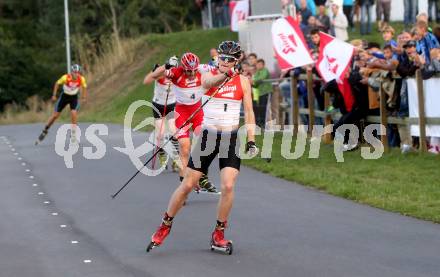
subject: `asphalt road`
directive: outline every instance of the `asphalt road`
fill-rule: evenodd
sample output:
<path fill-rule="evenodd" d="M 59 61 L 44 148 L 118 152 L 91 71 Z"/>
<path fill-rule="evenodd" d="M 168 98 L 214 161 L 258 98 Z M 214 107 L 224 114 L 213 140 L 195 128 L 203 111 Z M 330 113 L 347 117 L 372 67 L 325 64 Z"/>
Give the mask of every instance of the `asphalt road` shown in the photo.
<path fill-rule="evenodd" d="M 440 276 L 440 225 L 405 217 L 341 199 L 263 174 L 248 168 L 243 168 L 236 187 L 236 199 L 226 236 L 234 241 L 234 252 L 232 256 L 211 252 L 209 245 L 211 232 L 214 225 L 217 196 L 192 194 L 182 212 L 176 217 L 172 232 L 164 245 L 150 253 L 144 251 L 151 235 L 159 224 L 170 195 L 178 184 L 176 174 L 167 172 L 155 177 L 140 175 L 113 201 L 110 197 L 136 170 L 127 155 L 112 148 L 116 146 L 124 146 L 122 126 L 110 125 L 108 136 L 102 136 L 108 149 L 103 159 L 89 160 L 82 156 L 83 146 L 90 146 L 89 142 L 82 142 L 80 150 L 73 158 L 73 169 L 66 168 L 63 158 L 56 154 L 54 148 L 56 128 L 52 129 L 47 138 L 41 145 L 34 147 L 33 143 L 43 125 L 34 125 L 0 126 L 0 277 L 103 276 L 107 277 L 138 276 L 264 276 L 332 276 L 336 277 L 381 276 L 415 277 L 422 276 Z M 134 136 L 135 145 L 140 145 L 147 135 L 137 132 Z M 218 172 L 215 165 L 211 170 L 211 177 L 218 185 Z"/>

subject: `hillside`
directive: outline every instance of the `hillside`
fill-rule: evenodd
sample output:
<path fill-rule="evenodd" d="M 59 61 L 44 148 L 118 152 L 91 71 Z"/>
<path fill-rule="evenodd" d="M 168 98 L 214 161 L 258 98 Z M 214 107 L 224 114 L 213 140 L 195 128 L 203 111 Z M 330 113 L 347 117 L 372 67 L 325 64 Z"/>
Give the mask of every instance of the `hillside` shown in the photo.
<path fill-rule="evenodd" d="M 81 121 L 96 122 L 102 122 L 123 123 L 124 116 L 127 109 L 132 102 L 141 99 L 151 100 L 152 95 L 153 85 L 147 86 L 143 85 L 142 81 L 146 73 L 152 68 L 155 63 L 163 63 L 172 55 L 180 55 L 187 51 L 193 52 L 199 56 L 202 62 L 209 60 L 209 49 L 218 45 L 222 40 L 231 39 L 236 39 L 236 34 L 231 32 L 227 29 L 218 29 L 206 31 L 199 30 L 161 35 L 150 35 L 143 37 L 135 49 L 136 53 L 134 60 L 131 62 L 120 66 L 109 76 L 101 80 L 90 85 L 90 104 L 82 110 L 81 117 Z M 144 112 L 141 108 L 136 114 L 135 119 L 138 120 L 151 114 L 151 110 L 146 107 Z"/>
<path fill-rule="evenodd" d="M 93 67 L 94 71 L 87 73 L 89 97 L 88 102 L 80 107 L 80 122 L 100 122 L 123 123 L 125 112 L 132 102 L 141 99 L 150 100 L 152 96 L 153 86 L 146 86 L 142 84 L 143 78 L 155 63 L 163 63 L 172 55 L 180 55 L 185 52 L 190 51 L 198 55 L 202 62 L 207 62 L 209 58 L 209 49 L 217 46 L 221 41 L 229 39 L 237 39 L 237 35 L 228 29 L 216 29 L 212 30 L 197 30 L 165 34 L 150 34 L 134 39 L 128 39 L 122 42 L 122 54 L 113 49 L 99 60 L 97 65 Z M 29 110 L 25 111 L 15 106 L 11 106 L 0 117 L 0 124 L 9 124 L 45 122 L 52 111 L 54 105 L 40 102 L 35 96 L 27 100 Z M 140 109 L 135 116 L 135 122 L 152 114 L 150 108 Z M 63 112 L 62 121 L 69 121 L 68 107 Z M 52 76 L 54 82 L 60 76 Z M 48 90 L 53 89 L 49 86 Z"/>

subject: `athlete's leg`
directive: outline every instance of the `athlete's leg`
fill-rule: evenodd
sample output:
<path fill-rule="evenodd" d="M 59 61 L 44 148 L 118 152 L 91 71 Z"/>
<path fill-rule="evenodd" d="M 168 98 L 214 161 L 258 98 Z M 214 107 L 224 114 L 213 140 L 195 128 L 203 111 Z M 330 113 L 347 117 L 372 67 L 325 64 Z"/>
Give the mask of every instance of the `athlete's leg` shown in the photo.
<path fill-rule="evenodd" d="M 188 195 L 193 189 L 202 175 L 204 173 L 187 167 L 185 171 L 185 176 L 182 182 L 179 186 L 174 192 L 169 202 L 167 213 L 169 216 L 174 217 L 182 207 Z"/>
<path fill-rule="evenodd" d="M 46 126 L 45 129 L 48 130 L 59 117 L 60 116 L 60 112 L 55 111 L 50 117 L 47 123 L 46 122 Z"/>
<path fill-rule="evenodd" d="M 182 167 L 181 168 L 179 172 L 179 176 L 183 177 L 188 164 L 191 147 L 190 137 L 182 137 L 178 139 L 179 143 L 179 149 L 180 147 L 179 155 L 181 162 Z"/>
<path fill-rule="evenodd" d="M 230 167 L 226 167 L 221 170 L 220 174 L 221 182 L 221 194 L 218 205 L 217 218 L 218 221 L 223 222 L 227 221 L 229 215 L 231 210 L 234 198 L 234 189 L 236 180 L 239 173 L 237 169 Z"/>
<path fill-rule="evenodd" d="M 173 134 L 177 131 L 176 130 L 175 119 L 173 118 L 171 118 L 167 120 L 169 132 Z"/>
<path fill-rule="evenodd" d="M 71 143 L 76 143 L 77 141 L 76 133 L 78 114 L 77 110 L 73 109 L 71 109 Z"/>

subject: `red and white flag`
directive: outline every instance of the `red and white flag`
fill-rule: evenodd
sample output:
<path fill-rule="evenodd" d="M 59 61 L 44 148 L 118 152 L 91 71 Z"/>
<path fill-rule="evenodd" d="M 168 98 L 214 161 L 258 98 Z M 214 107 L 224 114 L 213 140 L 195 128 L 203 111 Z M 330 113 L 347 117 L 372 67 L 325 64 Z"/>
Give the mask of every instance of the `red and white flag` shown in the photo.
<path fill-rule="evenodd" d="M 355 101 L 352 93 L 350 84 L 345 76 L 351 63 L 352 58 L 354 51 L 354 47 L 350 44 L 335 38 L 325 33 L 320 32 L 320 45 L 318 61 L 317 60 L 316 68 L 322 79 L 326 82 L 336 80 L 339 90 L 343 97 L 346 109 L 349 113 L 351 111 Z"/>
<path fill-rule="evenodd" d="M 249 0 L 243 0 L 239 1 L 230 1 L 229 6 L 231 22 L 230 27 L 231 25 L 231 30 L 235 32 L 238 32 L 238 25 L 239 21 L 245 20 L 249 14 Z"/>
<path fill-rule="evenodd" d="M 344 76 L 347 71 L 351 61 L 353 55 L 354 49 L 352 45 L 345 42 L 341 40 L 335 38 L 325 33 L 320 32 L 320 40 L 319 55 L 316 67 L 321 77 L 324 81 L 328 82 L 335 79 L 339 82 L 340 80 L 344 79 Z"/>
<path fill-rule="evenodd" d="M 278 19 L 272 24 L 272 40 L 275 53 L 279 66 L 281 70 L 289 69 L 303 66 L 314 62 L 311 56 L 298 22 L 290 16 Z"/>

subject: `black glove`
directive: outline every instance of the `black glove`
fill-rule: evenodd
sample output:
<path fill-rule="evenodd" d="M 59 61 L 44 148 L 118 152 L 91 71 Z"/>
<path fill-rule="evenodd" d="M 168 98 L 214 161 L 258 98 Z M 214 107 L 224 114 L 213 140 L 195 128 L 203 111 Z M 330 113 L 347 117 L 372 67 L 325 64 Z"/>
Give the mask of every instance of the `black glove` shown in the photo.
<path fill-rule="evenodd" d="M 152 72 L 153 72 L 159 67 L 161 66 L 159 64 L 155 64 L 153 67 Z"/>

